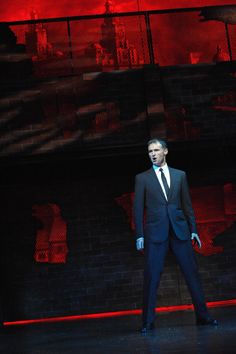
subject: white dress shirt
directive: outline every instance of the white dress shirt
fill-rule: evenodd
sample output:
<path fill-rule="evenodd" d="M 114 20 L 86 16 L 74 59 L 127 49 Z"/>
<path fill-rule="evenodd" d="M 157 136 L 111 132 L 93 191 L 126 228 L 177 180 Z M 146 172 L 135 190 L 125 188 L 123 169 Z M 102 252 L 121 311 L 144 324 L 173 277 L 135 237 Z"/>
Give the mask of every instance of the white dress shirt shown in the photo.
<path fill-rule="evenodd" d="M 160 184 L 164 194 L 166 198 L 166 200 L 168 200 L 163 183 L 162 181 L 160 168 L 162 168 L 162 169 L 167 181 L 167 183 L 170 189 L 170 175 L 168 167 L 168 165 L 166 164 L 162 166 L 159 166 L 153 165 L 153 168 L 155 172 Z"/>

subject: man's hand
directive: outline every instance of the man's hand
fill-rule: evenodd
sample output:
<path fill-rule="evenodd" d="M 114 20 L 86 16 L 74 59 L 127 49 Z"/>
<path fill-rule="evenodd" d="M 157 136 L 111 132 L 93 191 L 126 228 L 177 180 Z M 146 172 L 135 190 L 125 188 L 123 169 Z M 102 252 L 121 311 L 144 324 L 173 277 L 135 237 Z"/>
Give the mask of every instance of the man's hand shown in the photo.
<path fill-rule="evenodd" d="M 199 249 L 200 247 L 201 249 L 201 241 L 198 235 L 199 234 L 193 233 L 191 235 L 191 240 L 192 240 L 194 245 L 197 244 Z"/>
<path fill-rule="evenodd" d="M 144 237 L 139 237 L 136 241 L 136 248 L 139 252 L 140 251 L 144 249 Z"/>

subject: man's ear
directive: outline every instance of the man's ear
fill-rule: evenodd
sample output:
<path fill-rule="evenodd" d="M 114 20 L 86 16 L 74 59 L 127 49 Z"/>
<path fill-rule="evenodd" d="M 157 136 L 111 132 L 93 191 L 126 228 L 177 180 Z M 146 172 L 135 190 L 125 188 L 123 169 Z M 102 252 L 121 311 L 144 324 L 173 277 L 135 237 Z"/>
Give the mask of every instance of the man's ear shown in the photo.
<path fill-rule="evenodd" d="M 164 153 L 164 155 L 167 155 L 168 154 L 168 150 L 169 149 L 165 148 Z"/>

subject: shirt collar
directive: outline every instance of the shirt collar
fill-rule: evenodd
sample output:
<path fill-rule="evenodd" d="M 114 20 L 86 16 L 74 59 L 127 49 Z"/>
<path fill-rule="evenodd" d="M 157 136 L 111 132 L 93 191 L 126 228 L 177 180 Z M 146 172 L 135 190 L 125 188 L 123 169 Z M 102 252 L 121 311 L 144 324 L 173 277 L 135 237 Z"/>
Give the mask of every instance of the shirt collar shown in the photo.
<path fill-rule="evenodd" d="M 166 162 L 165 165 L 161 166 L 158 166 L 153 164 L 153 168 L 155 172 L 159 172 L 160 168 L 162 168 L 164 173 L 168 170 L 168 166 Z"/>

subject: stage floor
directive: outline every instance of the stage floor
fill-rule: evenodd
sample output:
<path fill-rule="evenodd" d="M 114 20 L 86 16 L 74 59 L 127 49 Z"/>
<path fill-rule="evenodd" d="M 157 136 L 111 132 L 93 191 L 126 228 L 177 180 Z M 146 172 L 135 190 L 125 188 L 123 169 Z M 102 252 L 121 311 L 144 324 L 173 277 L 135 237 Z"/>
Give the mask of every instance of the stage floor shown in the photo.
<path fill-rule="evenodd" d="M 158 314 L 156 321 L 156 329 L 151 333 L 145 336 L 140 334 L 139 330 L 141 318 L 140 316 L 128 316 L 98 319 L 90 319 L 75 321 L 66 321 L 62 322 L 13 326 L 6 328 L 0 335 L 0 353 L 9 354 L 81 354 L 119 354 L 133 354 L 137 353 L 144 354 L 236 354 L 236 306 L 221 308 L 214 308 L 210 309 L 211 315 L 219 321 L 219 327 L 214 327 L 208 326 L 196 327 L 194 320 L 194 315 L 192 311 L 186 311 Z"/>

